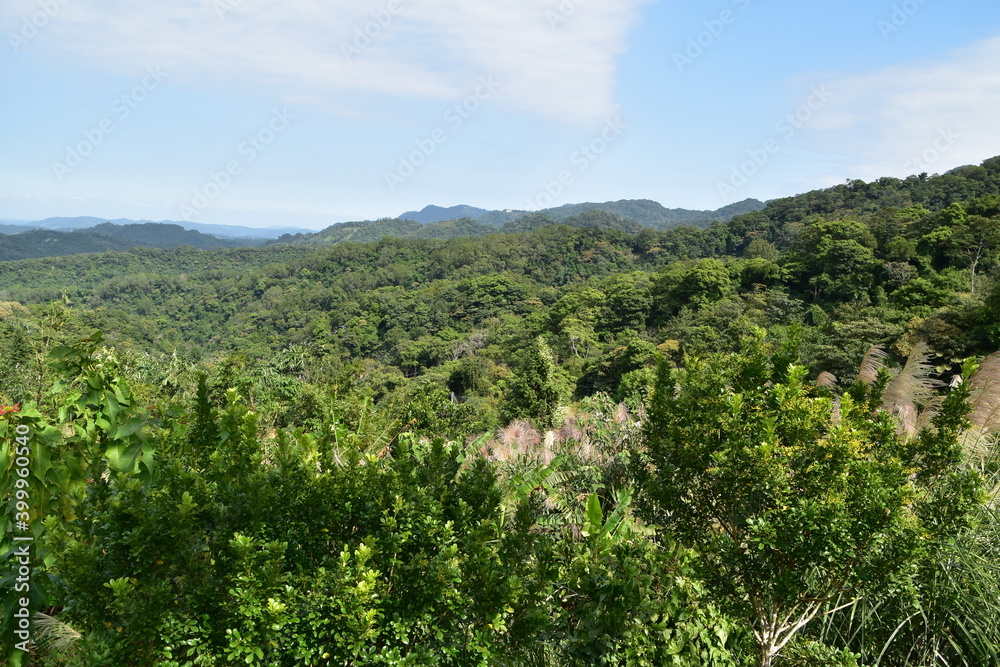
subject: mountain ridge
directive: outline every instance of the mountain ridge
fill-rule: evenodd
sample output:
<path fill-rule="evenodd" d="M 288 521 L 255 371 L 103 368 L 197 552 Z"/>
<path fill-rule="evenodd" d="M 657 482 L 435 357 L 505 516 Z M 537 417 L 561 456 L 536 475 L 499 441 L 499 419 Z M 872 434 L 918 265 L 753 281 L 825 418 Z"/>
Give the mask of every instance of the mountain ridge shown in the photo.
<path fill-rule="evenodd" d="M 666 229 L 676 225 L 689 223 L 704 227 L 714 222 L 726 221 L 737 215 L 763 209 L 766 203 L 756 199 L 749 198 L 715 210 L 698 210 L 679 208 L 668 209 L 658 202 L 647 199 L 626 199 L 604 202 L 588 202 L 564 205 L 533 211 L 508 209 L 488 210 L 465 204 L 448 207 L 433 205 L 426 206 L 420 211 L 406 211 L 394 219 L 410 220 L 424 224 L 429 224 L 467 218 L 497 227 L 532 213 L 543 213 L 558 221 L 594 210 L 598 210 L 625 218 L 634 220 L 644 226 L 660 229 Z"/>
<path fill-rule="evenodd" d="M 104 251 L 125 251 L 135 248 L 173 249 L 188 245 L 202 250 L 238 247 L 261 244 L 261 239 L 225 239 L 193 230 L 187 230 L 179 225 L 168 223 L 135 223 L 121 226 L 111 222 L 104 222 L 93 227 L 74 229 L 68 231 L 36 228 L 0 237 L 0 261 L 62 256 Z"/>
<path fill-rule="evenodd" d="M 467 216 L 427 222 L 404 217 L 339 223 L 314 233 L 283 236 L 269 243 L 290 243 L 323 245 L 347 242 L 372 242 L 388 237 L 446 240 L 460 236 L 474 238 L 497 233 L 516 233 L 554 224 L 621 230 L 636 233 L 644 227 L 662 231 L 684 225 L 706 228 L 717 222 L 727 222 L 737 215 L 763 210 L 766 204 L 755 199 L 748 199 L 713 211 L 703 211 L 684 209 L 667 209 L 654 200 L 619 200 L 614 202 L 570 204 L 535 212 L 507 210 L 489 211 L 477 217 Z M 463 205 L 446 208 L 431 205 L 423 209 L 422 220 L 429 220 L 442 212 L 461 210 L 484 211 L 474 207 Z"/>
<path fill-rule="evenodd" d="M 176 225 L 186 230 L 195 231 L 205 234 L 236 239 L 252 238 L 259 239 L 273 239 L 285 234 L 311 232 L 315 230 L 291 226 L 272 226 L 261 228 L 249 227 L 238 225 L 226 225 L 166 220 L 157 221 L 122 218 L 113 219 L 90 216 L 61 217 L 57 216 L 38 220 L 12 220 L 0 219 L 0 234 L 7 234 L 5 228 L 19 228 L 23 231 L 30 229 L 43 229 L 55 231 L 68 231 L 88 229 L 107 223 L 122 226 L 138 224 L 157 224 Z"/>
<path fill-rule="evenodd" d="M 426 206 L 420 211 L 407 211 L 397 217 L 401 220 L 411 220 L 425 224 L 465 218 L 477 219 L 491 211 L 469 205 L 458 205 L 450 207 L 443 207 L 431 204 Z"/>

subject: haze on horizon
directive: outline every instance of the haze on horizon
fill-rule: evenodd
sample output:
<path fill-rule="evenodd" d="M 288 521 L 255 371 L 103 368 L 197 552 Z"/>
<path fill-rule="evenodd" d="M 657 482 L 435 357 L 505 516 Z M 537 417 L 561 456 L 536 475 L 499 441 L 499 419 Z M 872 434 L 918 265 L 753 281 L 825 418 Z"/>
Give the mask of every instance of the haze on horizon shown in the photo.
<path fill-rule="evenodd" d="M 722 0 L 711 5 L 643 0 L 514 0 L 500 5 L 441 0 L 350 0 L 329 6 L 298 0 L 250 3 L 239 0 L 185 0 L 159 5 L 89 0 L 9 0 L 0 11 L 0 83 L 5 103 L 0 108 L 0 219 L 84 216 L 319 228 L 343 220 L 371 219 L 437 204 L 520 210 L 587 201 L 651 198 L 667 207 L 711 210 L 750 197 L 766 200 L 860 178 L 940 172 L 1000 154 L 1000 133 L 991 114 L 1000 97 L 1000 5 L 985 0 L 801 3 Z"/>

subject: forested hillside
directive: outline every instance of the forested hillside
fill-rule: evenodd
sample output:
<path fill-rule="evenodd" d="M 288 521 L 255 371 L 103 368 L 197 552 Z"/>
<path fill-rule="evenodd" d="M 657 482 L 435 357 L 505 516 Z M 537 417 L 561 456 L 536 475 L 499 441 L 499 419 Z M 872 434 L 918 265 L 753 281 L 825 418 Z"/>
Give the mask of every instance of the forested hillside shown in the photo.
<path fill-rule="evenodd" d="M 623 200 L 615 202 L 574 204 L 534 212 L 518 211 L 487 211 L 466 206 L 447 208 L 429 206 L 420 212 L 407 212 L 397 218 L 388 218 L 372 221 L 339 223 L 314 234 L 285 235 L 277 241 L 283 243 L 332 244 L 349 241 L 360 243 L 372 242 L 388 237 L 445 240 L 460 237 L 478 237 L 501 232 L 522 232 L 558 223 L 567 225 L 619 229 L 635 233 L 644 228 L 666 230 L 685 225 L 708 227 L 714 222 L 727 222 L 737 215 L 762 209 L 764 204 L 753 198 L 712 211 L 698 211 L 683 209 L 667 209 L 657 202 L 646 200 Z"/>
<path fill-rule="evenodd" d="M 453 206 L 445 208 L 433 205 L 428 205 L 420 211 L 407 211 L 399 216 L 399 220 L 410 220 L 426 224 L 469 217 L 475 220 L 491 212 L 485 209 L 464 205 Z"/>
<path fill-rule="evenodd" d="M 540 211 L 556 220 L 561 221 L 569 217 L 592 211 L 600 211 L 635 221 L 644 226 L 660 230 L 664 230 L 684 224 L 706 227 L 713 222 L 727 221 L 736 215 L 756 211 L 764 208 L 764 203 L 754 199 L 749 199 L 726 206 L 715 211 L 680 209 L 667 209 L 657 202 L 646 200 L 623 200 L 615 202 L 574 204 Z"/>
<path fill-rule="evenodd" d="M 37 649 L 38 664 L 106 665 L 880 665 L 997 664 L 1000 654 L 996 446 L 1000 336 L 1000 157 L 939 176 L 859 181 L 783 199 L 712 225 L 655 229 L 609 211 L 591 210 L 556 220 L 547 213 L 528 214 L 497 228 L 468 218 L 425 225 L 404 219 L 350 224 L 252 249 L 144 249 L 0 262 L 0 426 L 4 475 L 13 475 L 15 425 L 29 425 L 47 459 L 33 468 L 45 560 L 33 593 L 62 642 Z M 3 535 L 9 548 L 16 531 L 7 517 Z"/>
<path fill-rule="evenodd" d="M 225 248 L 259 244 L 263 241 L 256 239 L 222 239 L 193 230 L 186 230 L 178 224 L 149 223 L 122 225 L 105 222 L 90 228 L 68 231 L 37 229 L 0 236 L 0 261 L 57 256 L 108 251 L 123 251 L 136 247 L 159 248 L 176 248 L 186 245 L 202 249 Z"/>

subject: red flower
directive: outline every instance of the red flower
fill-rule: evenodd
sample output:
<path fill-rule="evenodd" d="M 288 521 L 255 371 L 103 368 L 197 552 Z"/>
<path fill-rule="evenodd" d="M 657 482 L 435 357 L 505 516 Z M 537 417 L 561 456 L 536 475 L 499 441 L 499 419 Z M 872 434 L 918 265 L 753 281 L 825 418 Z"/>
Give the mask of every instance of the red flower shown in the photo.
<path fill-rule="evenodd" d="M 19 412 L 21 403 L 19 403 L 13 406 L 0 406 L 0 416 L 6 415 L 6 414 Z"/>

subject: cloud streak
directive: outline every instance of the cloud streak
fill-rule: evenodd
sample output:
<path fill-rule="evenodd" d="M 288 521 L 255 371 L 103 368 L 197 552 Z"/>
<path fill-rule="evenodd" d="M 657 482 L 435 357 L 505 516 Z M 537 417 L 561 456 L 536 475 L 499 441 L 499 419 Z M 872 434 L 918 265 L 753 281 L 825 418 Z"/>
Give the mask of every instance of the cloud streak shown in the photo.
<path fill-rule="evenodd" d="M 172 81 L 212 85 L 225 84 L 272 91 L 286 102 L 331 107 L 349 106 L 359 96 L 377 95 L 408 99 L 450 100 L 465 95 L 467 86 L 481 75 L 493 75 L 505 85 L 498 102 L 513 109 L 558 119 L 585 122 L 605 117 L 614 106 L 615 60 L 625 50 L 628 30 L 638 19 L 640 6 L 651 0 L 561 0 L 575 8 L 554 26 L 550 13 L 559 11 L 559 0 L 510 0 L 500 3 L 459 0 L 398 0 L 398 8 L 357 57 L 346 58 L 343 48 L 381 12 L 384 18 L 389 1 L 346 0 L 330 3 L 317 0 L 178 0 L 168 3 L 140 3 L 123 0 L 69 0 L 32 47 L 79 62 L 80 57 L 112 70 L 130 71 L 137 65 L 157 64 L 170 72 Z M 32 0 L 11 0 L 2 27 L 7 32 L 38 9 Z"/>
<path fill-rule="evenodd" d="M 927 171 L 945 171 L 945 166 L 979 162 L 1000 152 L 1000 126 L 996 122 L 996 110 L 1000 105 L 1000 36 L 957 51 L 938 61 L 909 63 L 884 68 L 868 74 L 840 78 L 828 82 L 827 86 L 833 95 L 833 103 L 810 127 L 808 140 L 816 150 L 840 155 L 844 171 L 852 177 L 907 176 L 923 167 L 938 166 Z"/>

